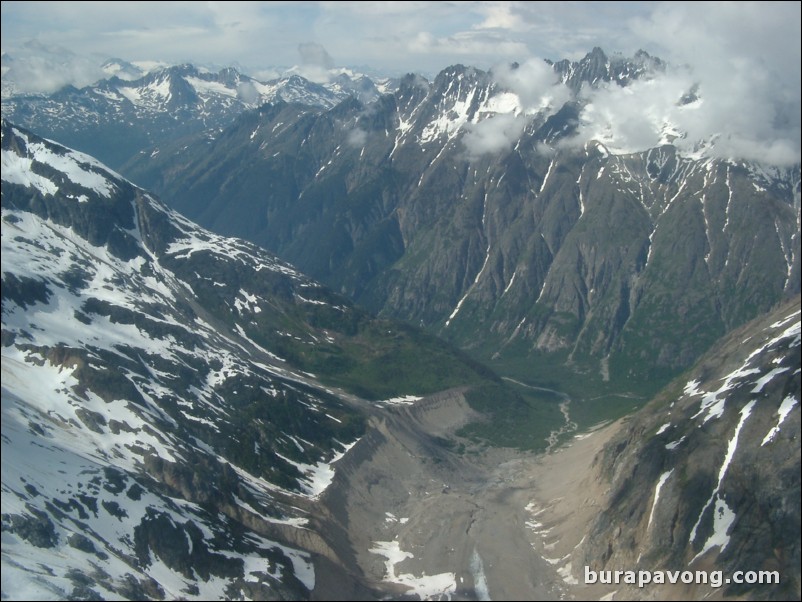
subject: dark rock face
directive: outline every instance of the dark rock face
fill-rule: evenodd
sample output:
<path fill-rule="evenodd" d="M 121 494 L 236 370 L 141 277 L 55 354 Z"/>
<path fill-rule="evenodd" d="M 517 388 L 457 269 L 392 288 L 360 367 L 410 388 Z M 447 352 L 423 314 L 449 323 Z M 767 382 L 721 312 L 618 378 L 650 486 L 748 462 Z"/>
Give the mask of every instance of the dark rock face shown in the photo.
<path fill-rule="evenodd" d="M 46 512 L 31 507 L 26 509 L 31 513 L 26 515 L 12 514 L 4 514 L 2 518 L 3 524 L 3 531 L 17 535 L 34 546 L 41 548 L 53 548 L 58 544 L 59 538 L 54 525 Z"/>
<path fill-rule="evenodd" d="M 688 373 L 638 414 L 596 459 L 598 469 L 611 488 L 610 501 L 589 532 L 581 552 L 581 561 L 595 570 L 691 570 L 716 568 L 732 578 L 736 571 L 776 571 L 780 576 L 779 584 L 723 584 L 723 595 L 744 595 L 752 599 L 791 599 L 800 597 L 799 569 L 800 559 L 800 306 L 799 297 L 723 339 Z M 700 587 L 696 595 L 703 596 L 706 588 Z"/>

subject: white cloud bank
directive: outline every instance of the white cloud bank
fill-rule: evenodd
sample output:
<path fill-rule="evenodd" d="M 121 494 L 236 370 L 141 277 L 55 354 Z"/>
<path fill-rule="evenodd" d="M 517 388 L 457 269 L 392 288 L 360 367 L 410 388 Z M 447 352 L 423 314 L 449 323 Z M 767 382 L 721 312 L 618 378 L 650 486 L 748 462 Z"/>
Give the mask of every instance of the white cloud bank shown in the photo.
<path fill-rule="evenodd" d="M 476 157 L 486 154 L 491 154 L 510 149 L 520 137 L 532 117 L 536 115 L 541 119 L 553 114 L 561 108 L 570 98 L 570 90 L 560 82 L 552 67 L 541 59 L 531 59 L 515 67 L 505 63 L 493 69 L 494 80 L 505 90 L 514 95 L 511 99 L 499 96 L 498 106 L 499 112 L 470 126 L 463 140 L 469 156 Z"/>
<path fill-rule="evenodd" d="M 669 69 L 652 80 L 635 82 L 626 88 L 610 85 L 594 91 L 584 90 L 583 95 L 587 103 L 581 115 L 580 142 L 592 138 L 601 140 L 614 151 L 642 150 L 668 140 L 667 134 L 682 134 L 674 143 L 684 151 L 691 152 L 700 145 L 716 140 L 709 150 L 718 157 L 747 159 L 778 165 L 787 165 L 800 162 L 800 3 L 761 3 L 739 2 L 735 3 L 667 3 L 659 5 L 650 17 L 633 20 L 630 27 L 643 38 L 661 46 L 663 56 L 670 61 Z M 679 101 L 693 89 L 699 99 L 685 104 Z"/>
<path fill-rule="evenodd" d="M 622 87 L 613 83 L 594 88 L 586 85 L 578 95 L 582 105 L 578 135 L 565 145 L 580 145 L 594 139 L 604 143 L 612 153 L 639 152 L 669 142 L 685 153 L 754 161 L 786 167 L 800 162 L 800 46 L 800 3 L 668 3 L 658 4 L 650 15 L 630 20 L 629 26 L 636 40 L 669 63 L 666 70 Z M 567 99 L 566 87 L 554 84 L 554 76 L 543 61 L 528 60 L 517 69 L 501 68 L 494 71 L 497 83 L 518 95 L 527 113 L 553 114 Z M 470 155 L 476 155 L 509 149 L 527 125 L 516 115 L 497 116 L 473 126 L 464 139 Z M 488 12 L 486 26 L 522 27 L 509 6 Z"/>

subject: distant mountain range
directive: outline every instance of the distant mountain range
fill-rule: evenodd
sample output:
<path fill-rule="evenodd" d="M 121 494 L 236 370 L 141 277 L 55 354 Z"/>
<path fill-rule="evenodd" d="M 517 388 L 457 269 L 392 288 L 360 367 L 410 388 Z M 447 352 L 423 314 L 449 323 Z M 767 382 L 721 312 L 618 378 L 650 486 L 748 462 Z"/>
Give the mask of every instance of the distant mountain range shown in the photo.
<path fill-rule="evenodd" d="M 297 74 L 291 74 L 265 82 L 259 81 L 232 68 L 223 69 L 215 73 L 187 64 L 146 70 L 118 59 L 105 62 L 103 68 L 111 77 L 80 89 L 68 86 L 51 95 L 28 95 L 13 93 L 13 82 L 5 82 L 2 104 L 2 115 L 13 122 L 33 128 L 40 133 L 84 152 L 103 158 L 104 162 L 117 169 L 141 151 L 189 134 L 212 136 L 231 123 L 241 112 L 278 100 L 331 108 L 346 98 L 353 96 L 369 103 L 394 84 L 388 80 L 382 80 L 377 84 L 365 75 L 342 71 L 324 85 L 314 83 Z"/>

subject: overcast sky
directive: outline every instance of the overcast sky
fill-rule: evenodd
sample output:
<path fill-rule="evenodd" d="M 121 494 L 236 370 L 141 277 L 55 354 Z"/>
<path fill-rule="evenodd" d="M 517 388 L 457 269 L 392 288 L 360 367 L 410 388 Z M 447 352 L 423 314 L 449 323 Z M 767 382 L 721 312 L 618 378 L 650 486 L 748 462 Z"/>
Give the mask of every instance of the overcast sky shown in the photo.
<path fill-rule="evenodd" d="M 101 76 L 96 67 L 106 58 L 116 57 L 131 61 L 191 62 L 208 66 L 238 66 L 251 75 L 270 76 L 274 68 L 298 65 L 312 73 L 318 67 L 346 66 L 393 74 L 416 72 L 431 76 L 449 64 L 460 63 L 488 69 L 514 60 L 523 63 L 532 58 L 577 59 L 598 45 L 609 54 L 619 53 L 630 56 L 640 48 L 688 70 L 642 92 L 658 100 L 693 81 L 701 84 L 708 97 L 706 109 L 695 114 L 702 121 L 743 121 L 762 120 L 761 135 L 766 138 L 784 130 L 797 157 L 799 145 L 801 16 L 798 2 L 436 2 L 3 2 L 2 7 L 2 49 L 20 66 L 24 65 L 43 88 L 68 83 L 88 84 Z M 612 112 L 628 100 L 616 92 L 595 102 L 596 117 Z M 671 109 L 659 105 L 644 119 L 657 119 L 655 111 Z"/>
<path fill-rule="evenodd" d="M 800 61 L 800 3 L 758 3 L 550 2 L 39 2 L 3 1 L 2 6 L 2 48 L 12 56 L 29 53 L 32 40 L 38 49 L 65 49 L 80 56 L 117 57 L 132 61 L 198 62 L 226 66 L 236 63 L 254 70 L 299 64 L 303 59 L 299 50 L 304 43 L 322 46 L 337 66 L 367 66 L 376 70 L 409 71 L 434 73 L 456 61 L 486 68 L 503 61 L 523 60 L 530 56 L 554 59 L 579 58 L 596 46 L 630 55 L 640 48 L 669 59 L 709 60 L 708 53 L 760 54 L 775 60 Z"/>

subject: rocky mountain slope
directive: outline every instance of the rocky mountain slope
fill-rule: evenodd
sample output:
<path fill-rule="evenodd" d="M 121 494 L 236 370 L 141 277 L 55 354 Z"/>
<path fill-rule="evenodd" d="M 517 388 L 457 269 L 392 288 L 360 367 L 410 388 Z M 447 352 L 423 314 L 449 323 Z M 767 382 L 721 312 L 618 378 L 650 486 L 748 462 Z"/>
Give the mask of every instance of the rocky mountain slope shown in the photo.
<path fill-rule="evenodd" d="M 79 90 L 70 85 L 51 95 L 11 94 L 2 98 L 3 117 L 66 145 L 97 157 L 106 164 L 117 168 L 141 152 L 156 153 L 161 143 L 192 134 L 213 137 L 220 129 L 230 125 L 239 114 L 268 102 L 279 100 L 330 108 L 352 95 L 366 103 L 378 97 L 379 92 L 371 79 L 361 74 L 340 73 L 327 84 L 316 84 L 297 74 L 290 74 L 263 82 L 244 74 L 233 68 L 226 68 L 215 73 L 187 64 L 162 68 L 143 73 L 134 66 L 118 60 L 107 62 L 105 69 L 115 75 Z"/>
<path fill-rule="evenodd" d="M 432 83 L 409 75 L 396 92 L 368 105 L 349 100 L 330 110 L 279 102 L 244 115 L 216 139 L 163 145 L 158 156 L 126 165 L 127 175 L 164 193 L 178 209 L 215 231 L 247 238 L 266 247 L 370 309 L 430 329 L 517 376 L 533 376 L 541 382 L 587 382 L 589 388 L 654 392 L 671 377 L 690 366 L 717 338 L 800 290 L 800 166 L 783 169 L 716 158 L 708 146 L 684 153 L 670 143 L 679 134 L 667 123 L 662 144 L 645 152 L 612 154 L 600 141 L 577 146 L 570 141 L 580 124 L 581 97 L 553 97 L 549 106 L 533 106 L 521 85 L 530 72 L 498 75 L 456 65 L 441 72 Z M 584 86 L 623 86 L 665 68 L 661 61 L 640 52 L 635 58 L 610 60 L 598 48 L 581 61 L 554 63 L 552 80 L 574 91 Z"/>
<path fill-rule="evenodd" d="M 798 298 L 738 330 L 719 343 L 684 377 L 636 415 L 595 460 L 597 469 L 610 490 L 607 503 L 593 523 L 574 558 L 574 567 L 588 566 L 594 570 L 721 570 L 720 594 L 755 599 L 795 599 L 800 597 L 800 302 Z M 650 586 L 646 590 L 621 584 L 615 599 L 642 599 L 646 591 L 651 599 L 683 594 L 699 600 L 719 589 L 711 584 Z M 752 582 L 736 583 L 737 571 L 776 571 L 779 581 L 759 584 L 756 572 Z"/>
<path fill-rule="evenodd" d="M 445 388 L 499 383 L 492 374 L 461 356 L 441 342 L 399 324 L 377 320 L 252 244 L 217 236 L 193 224 L 92 159 L 2 121 L 2 442 L 3 598 L 133 599 L 306 598 L 332 587 L 332 581 L 316 581 L 316 569 L 333 574 L 345 591 L 353 580 L 334 547 L 341 544 L 338 533 L 324 527 L 318 499 L 334 478 L 338 460 L 366 433 L 365 413 L 381 413 L 391 397 L 409 399 Z"/>

